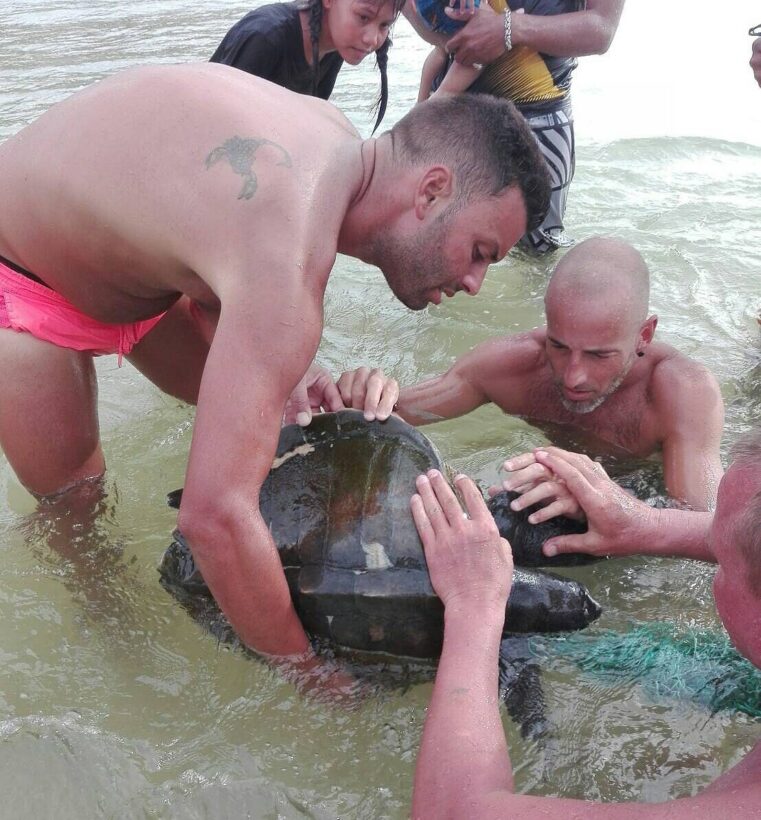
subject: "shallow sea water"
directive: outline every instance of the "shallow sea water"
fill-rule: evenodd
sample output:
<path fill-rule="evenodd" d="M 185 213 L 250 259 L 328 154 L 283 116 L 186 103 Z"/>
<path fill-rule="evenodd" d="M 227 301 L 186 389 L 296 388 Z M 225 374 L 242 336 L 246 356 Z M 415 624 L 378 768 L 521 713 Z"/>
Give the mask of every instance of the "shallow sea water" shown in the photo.
<path fill-rule="evenodd" d="M 381 690 L 353 712 L 305 700 L 261 663 L 216 643 L 159 587 L 156 567 L 175 521 L 163 495 L 182 483 L 194 411 L 161 395 L 132 370 L 109 358 L 98 361 L 102 434 L 109 464 L 108 495 L 95 527 L 88 533 L 55 508 L 38 511 L 0 456 L 0 782 L 3 817 L 298 818 L 402 818 L 408 813 L 415 757 L 431 688 L 430 671 L 415 665 L 376 670 Z M 578 161 L 567 220 L 569 232 L 579 239 L 599 232 L 619 234 L 641 248 L 653 271 L 652 307 L 660 315 L 659 336 L 713 367 L 728 405 L 724 450 L 760 416 L 761 386 L 759 326 L 761 258 L 761 95 L 747 66 L 751 41 L 745 32 L 759 15 L 751 0 L 736 1 L 716 15 L 706 0 L 690 3 L 690 13 L 643 0 L 628 6 L 610 54 L 584 60 L 575 78 Z M 692 700 L 659 698 L 637 682 L 604 683 L 559 657 L 543 660 L 543 688 L 554 731 L 545 742 L 526 741 L 505 715 L 518 789 L 541 794 L 654 801 L 693 793 L 742 757 L 759 735 L 760 721 L 732 711 L 714 714 Z M 149 0 L 131 8 L 111 0 L 6 0 L 0 9 L 0 138 L 11 135 L 65 95 L 116 70 L 144 62 L 177 62 L 207 58 L 227 29 L 249 6 L 217 0 Z M 378 272 L 352 259 L 339 258 L 328 289 L 321 361 L 336 371 L 372 361 L 407 382 L 438 372 L 475 344 L 496 333 L 527 329 L 542 322 L 542 295 L 552 261 L 513 254 L 491 269 L 480 296 L 413 314 L 394 301 Z M 667 621 L 681 627 L 720 628 L 711 601 L 712 568 L 684 561 L 632 558 L 573 569 L 606 608 L 598 628 L 627 630 L 634 622 Z M 546 441 L 541 432 L 486 407 L 471 416 L 426 429 L 450 464 L 489 484 L 505 456 Z M 400 21 L 391 58 L 389 124 L 405 112 L 415 97 L 425 47 Z M 369 64 L 342 73 L 333 99 L 367 137 L 378 76 Z"/>

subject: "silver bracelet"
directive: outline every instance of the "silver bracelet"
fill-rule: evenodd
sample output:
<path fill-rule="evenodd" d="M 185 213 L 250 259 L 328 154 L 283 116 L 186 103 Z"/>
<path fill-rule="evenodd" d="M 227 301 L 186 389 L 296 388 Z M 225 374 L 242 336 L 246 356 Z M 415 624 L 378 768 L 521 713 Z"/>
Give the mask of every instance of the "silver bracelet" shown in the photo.
<path fill-rule="evenodd" d="M 511 12 L 511 9 L 507 6 L 504 13 L 504 38 L 505 48 L 508 53 L 512 49 Z"/>

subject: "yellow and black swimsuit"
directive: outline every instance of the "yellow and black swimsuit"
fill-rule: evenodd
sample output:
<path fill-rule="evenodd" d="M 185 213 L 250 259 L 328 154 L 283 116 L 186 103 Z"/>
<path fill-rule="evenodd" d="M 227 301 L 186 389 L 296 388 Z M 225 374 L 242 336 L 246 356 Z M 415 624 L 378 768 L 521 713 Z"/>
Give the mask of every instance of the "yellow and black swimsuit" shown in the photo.
<path fill-rule="evenodd" d="M 471 91 L 491 94 L 508 99 L 515 103 L 524 114 L 534 114 L 549 110 L 557 110 L 558 104 L 569 98 L 571 75 L 577 64 L 576 58 L 549 56 L 525 46 L 517 46 L 486 67 L 474 84 L 470 87 Z M 523 8 L 527 14 L 549 15 L 560 14 L 581 10 L 584 6 L 583 0 L 510 0 L 509 5 L 513 12 Z M 496 12 L 503 13 L 507 4 L 505 0 L 489 0 L 490 5 Z"/>

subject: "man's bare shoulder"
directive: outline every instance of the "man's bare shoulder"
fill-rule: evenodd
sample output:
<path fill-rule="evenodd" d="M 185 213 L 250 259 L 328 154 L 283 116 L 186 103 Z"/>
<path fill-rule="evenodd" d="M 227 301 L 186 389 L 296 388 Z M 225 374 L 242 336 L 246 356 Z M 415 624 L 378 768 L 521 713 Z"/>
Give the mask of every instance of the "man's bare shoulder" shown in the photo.
<path fill-rule="evenodd" d="M 650 388 L 655 396 L 664 391 L 672 393 L 678 390 L 694 388 L 711 393 L 718 393 L 719 389 L 716 377 L 706 365 L 690 357 L 671 346 L 664 343 L 653 343 L 648 349 L 648 355 L 654 356 L 655 360 L 650 377 Z"/>
<path fill-rule="evenodd" d="M 535 330 L 488 339 L 459 359 L 451 371 L 454 376 L 462 378 L 481 392 L 486 399 L 498 405 L 504 412 L 511 413 L 528 412 L 524 404 L 526 397 L 533 394 L 536 381 L 543 374 L 547 364 L 544 352 L 544 329 Z"/>
<path fill-rule="evenodd" d="M 709 430 L 720 437 L 724 416 L 724 405 L 720 387 L 714 375 L 706 366 L 666 345 L 659 345 L 663 350 L 663 354 L 653 366 L 647 390 L 650 403 L 658 419 L 658 424 L 662 435 L 667 438 L 672 430 Z"/>

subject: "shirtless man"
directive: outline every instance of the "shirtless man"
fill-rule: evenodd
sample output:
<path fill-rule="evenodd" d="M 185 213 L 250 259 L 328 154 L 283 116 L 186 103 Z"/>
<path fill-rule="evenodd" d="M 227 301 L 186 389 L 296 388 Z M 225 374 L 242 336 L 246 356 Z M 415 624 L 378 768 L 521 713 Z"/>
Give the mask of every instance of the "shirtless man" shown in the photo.
<path fill-rule="evenodd" d="M 362 141 L 346 118 L 327 102 L 297 95 L 227 66 L 201 64 L 142 68 L 121 73 L 68 98 L 0 147 L 0 184 L 4 205 L 0 228 L 0 374 L 0 445 L 22 483 L 36 495 L 52 494 L 104 473 L 104 458 L 99 444 L 93 352 L 119 352 L 166 392 L 198 404 L 179 523 L 213 595 L 245 644 L 269 655 L 310 654 L 307 638 L 294 610 L 276 549 L 258 510 L 258 492 L 272 462 L 286 400 L 311 363 L 321 336 L 324 289 L 338 251 L 379 266 L 396 297 L 415 310 L 462 290 L 475 295 L 491 262 L 502 258 L 529 226 L 540 220 L 548 198 L 547 178 L 530 133 L 509 105 L 485 98 L 418 107 L 380 139 Z"/>
<path fill-rule="evenodd" d="M 537 426 L 560 425 L 583 435 L 585 449 L 641 457 L 660 451 L 663 456 L 665 485 L 670 496 L 700 511 L 712 508 L 722 470 L 719 449 L 723 425 L 723 402 L 715 379 L 706 368 L 665 344 L 652 341 L 658 318 L 648 314 L 649 274 L 645 262 L 634 248 L 619 239 L 590 238 L 569 251 L 557 265 L 545 294 L 546 327 L 486 341 L 456 361 L 445 374 L 399 391 L 396 413 L 416 425 L 461 416 L 490 401 L 507 413 L 521 416 Z M 559 514 L 578 515 L 578 507 L 557 482 L 546 481 L 547 473 L 530 452 L 507 460 L 502 467 L 510 473 L 502 487 L 524 494 L 512 504 L 519 510 L 541 501 L 548 505 L 530 516 L 534 524 Z M 342 375 L 338 383 L 344 402 L 360 407 L 365 392 L 375 398 L 380 392 L 364 387 L 371 374 L 366 370 Z M 393 406 L 395 382 L 385 386 L 379 409 Z M 376 371 L 373 382 L 381 381 Z"/>
<path fill-rule="evenodd" d="M 460 475 L 456 481 L 471 517 L 466 521 L 455 496 L 439 473 L 419 477 L 412 509 L 423 542 L 433 585 L 446 607 L 444 644 L 422 738 L 415 777 L 412 817 L 417 818 L 561 818 L 678 820 L 761 817 L 761 742 L 738 764 L 697 795 L 659 804 L 608 804 L 514 793 L 510 758 L 499 713 L 497 660 L 512 572 L 510 545 L 500 537 L 475 484 Z M 757 433 L 737 447 L 734 461 L 720 483 L 715 514 L 653 509 L 631 498 L 607 478 L 599 465 L 582 456 L 551 448 L 536 455 L 568 483 L 586 513 L 590 532 L 560 539 L 568 549 L 583 549 L 600 554 L 632 555 L 648 544 L 648 551 L 713 561 L 719 565 L 713 585 L 716 608 L 736 648 L 761 669 L 761 542 L 758 537 L 761 513 L 761 434 Z"/>

